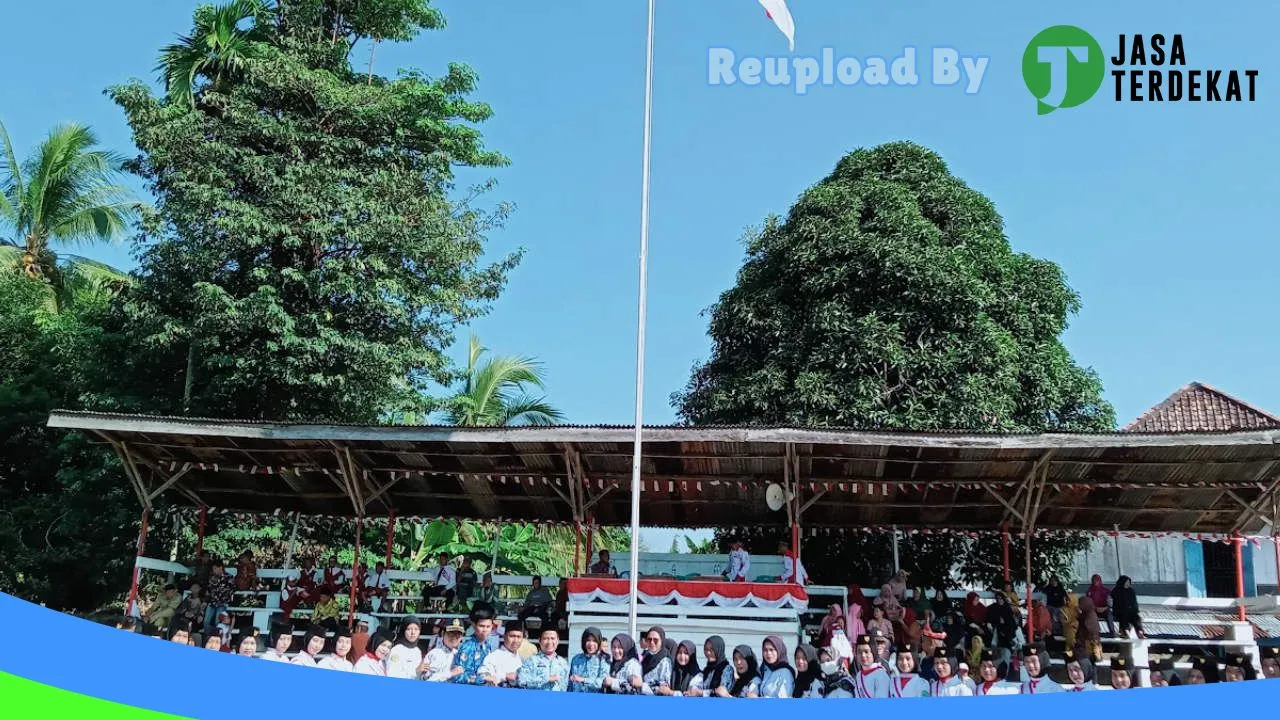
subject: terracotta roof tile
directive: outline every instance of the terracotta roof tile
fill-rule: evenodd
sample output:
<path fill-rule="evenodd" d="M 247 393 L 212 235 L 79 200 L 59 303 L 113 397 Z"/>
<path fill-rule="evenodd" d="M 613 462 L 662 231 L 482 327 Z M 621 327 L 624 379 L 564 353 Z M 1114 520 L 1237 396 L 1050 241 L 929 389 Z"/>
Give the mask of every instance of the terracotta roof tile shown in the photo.
<path fill-rule="evenodd" d="M 1280 428 L 1280 418 L 1233 397 L 1217 389 L 1194 381 L 1182 388 L 1123 428 L 1123 432 L 1216 432 Z"/>

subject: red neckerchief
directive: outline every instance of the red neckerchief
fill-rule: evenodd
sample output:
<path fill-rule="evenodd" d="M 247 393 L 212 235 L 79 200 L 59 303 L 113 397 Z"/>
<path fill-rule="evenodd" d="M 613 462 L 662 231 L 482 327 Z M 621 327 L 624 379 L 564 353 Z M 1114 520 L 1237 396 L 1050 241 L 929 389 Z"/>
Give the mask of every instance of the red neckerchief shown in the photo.
<path fill-rule="evenodd" d="M 937 695 L 939 690 L 940 691 L 945 688 L 948 683 L 954 676 L 949 676 L 945 677 L 939 676 L 939 679 L 933 683 L 936 687 L 931 688 L 931 695 Z"/>
<path fill-rule="evenodd" d="M 382 661 L 378 659 L 376 654 L 373 652 L 366 652 L 365 658 L 372 660 L 375 666 L 380 672 L 380 674 L 385 675 L 385 668 L 382 664 Z"/>
<path fill-rule="evenodd" d="M 999 681 L 983 681 L 980 686 L 982 695 L 985 695 L 989 693 L 989 690 Z"/>
<path fill-rule="evenodd" d="M 883 668 L 877 664 L 870 667 L 861 669 L 856 679 L 860 691 L 863 697 L 870 697 L 866 682 L 866 678 L 873 674 L 878 670 L 883 670 Z"/>

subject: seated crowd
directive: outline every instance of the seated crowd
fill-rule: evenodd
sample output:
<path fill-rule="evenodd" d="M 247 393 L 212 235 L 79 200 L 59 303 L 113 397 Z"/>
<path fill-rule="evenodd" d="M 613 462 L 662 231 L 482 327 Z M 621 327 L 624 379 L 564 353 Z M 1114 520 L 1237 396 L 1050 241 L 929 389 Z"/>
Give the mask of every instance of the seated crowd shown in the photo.
<path fill-rule="evenodd" d="M 973 591 L 957 606 L 943 590 L 908 589 L 906 572 L 898 572 L 870 601 L 853 585 L 847 618 L 838 604 L 824 617 L 813 644 L 802 644 L 791 655 L 781 637 L 766 637 L 758 649 L 741 644 L 728 653 L 723 638 L 676 642 L 655 626 L 636 641 L 624 634 L 608 638 L 590 627 L 580 637 L 581 652 L 568 659 L 559 653 L 564 630 L 563 597 L 554 598 L 537 577 L 515 620 L 502 625 L 491 575 L 479 579 L 466 558 L 456 570 L 444 554 L 423 592 L 423 604 L 467 612 L 469 628 L 458 617 L 425 625 L 415 617 L 404 618 L 395 634 L 370 634 L 362 621 L 354 634 L 342 626 L 336 598 L 351 591 L 335 556 L 322 571 L 309 559 L 283 579 L 282 618 L 264 643 L 255 627 L 239 637 L 236 654 L 312 667 L 426 681 L 565 691 L 676 696 L 857 698 L 1021 694 L 1135 688 L 1135 671 L 1122 656 L 1110 658 L 1108 678 L 1095 678 L 1095 667 L 1102 659 L 1102 621 L 1112 634 L 1144 633 L 1136 595 L 1127 576 L 1108 589 L 1096 574 L 1085 594 L 1070 593 L 1055 578 L 1030 605 L 1032 637 L 1026 642 L 1023 600 L 1007 582 L 986 605 Z M 199 571 L 184 598 L 170 584 L 152 604 L 145 619 L 175 642 L 231 652 L 235 633 L 227 609 L 234 591 L 257 587 L 252 554 L 242 555 L 233 579 L 218 560 Z M 1152 687 L 1255 679 L 1252 658 L 1235 653 L 1222 660 L 1197 656 L 1191 669 L 1180 677 L 1168 661 L 1152 662 L 1149 678 Z M 390 585 L 382 562 L 373 571 L 356 576 L 356 601 L 376 612 L 387 599 Z M 290 616 L 301 603 L 313 604 L 311 622 L 297 654 L 288 659 L 295 638 Z M 1052 658 L 1045 641 L 1054 635 L 1066 640 L 1059 679 L 1049 677 Z M 1264 647 L 1261 665 L 1265 679 L 1280 677 L 1278 650 Z M 590 572 L 617 576 L 604 552 Z M 748 560 L 735 558 L 731 568 L 745 572 Z"/>

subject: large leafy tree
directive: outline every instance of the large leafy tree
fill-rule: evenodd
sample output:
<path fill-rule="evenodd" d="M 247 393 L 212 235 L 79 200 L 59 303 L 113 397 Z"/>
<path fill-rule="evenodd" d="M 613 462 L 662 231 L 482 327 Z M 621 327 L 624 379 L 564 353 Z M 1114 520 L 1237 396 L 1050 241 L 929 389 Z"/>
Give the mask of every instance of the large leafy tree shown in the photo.
<path fill-rule="evenodd" d="M 55 311 L 71 300 L 78 287 L 88 284 L 109 285 L 126 281 L 123 273 L 101 263 L 75 255 L 58 256 L 55 247 L 120 241 L 143 208 L 129 189 L 119 183 L 121 157 L 100 147 L 94 132 L 84 125 L 72 124 L 55 127 L 25 161 L 19 161 L 7 129 L 0 123 L 0 142 L 4 143 L 0 161 L 0 231 L 12 233 L 7 238 L 0 235 L 0 268 L 19 269 L 29 277 L 45 280 L 47 302 Z"/>
<path fill-rule="evenodd" d="M 453 170 L 458 167 L 497 167 L 506 159 L 484 148 L 475 125 L 491 116 L 489 106 L 468 99 L 477 79 L 469 69 L 455 64 L 439 79 L 411 71 L 392 79 L 366 76 L 352 68 L 348 55 L 354 42 L 372 36 L 407 39 L 441 21 L 425 2 L 400 0 L 282 0 L 272 13 L 256 15 L 244 32 L 234 73 L 214 74 L 199 86 L 199 103 L 157 96 L 137 81 L 110 90 L 126 113 L 142 155 L 130 165 L 155 193 L 163 220 L 147 224 L 137 287 L 130 297 L 125 316 L 139 347 L 140 391 L 153 409 L 254 418 L 327 418 L 373 422 L 389 411 L 429 411 L 426 394 L 431 382 L 448 383 L 453 377 L 444 350 L 453 342 L 453 327 L 482 313 L 501 290 L 517 255 L 484 264 L 485 233 L 506 211 L 480 212 L 454 193 Z M 160 374 L 151 369 L 158 363 L 175 372 Z"/>
<path fill-rule="evenodd" d="M 806 191 L 785 219 L 772 217 L 746 240 L 748 254 L 734 286 L 724 293 L 710 310 L 711 357 L 695 368 L 686 389 L 672 397 L 681 418 L 695 424 L 774 424 L 916 430 L 971 429 L 1023 432 L 1112 429 L 1115 417 L 1095 373 L 1075 363 L 1059 338 L 1080 302 L 1056 264 L 1012 250 L 993 202 L 951 174 L 939 155 L 912 143 L 894 143 L 845 155 L 830 175 Z M 877 582 L 889 565 L 887 538 L 805 543 L 805 558 L 815 579 Z M 995 560 L 995 574 L 1000 572 L 999 539 L 975 547 L 964 538 L 933 542 L 911 561 L 937 582 L 946 582 L 952 562 L 969 555 Z M 975 565 L 968 578 L 996 579 Z M 763 539 L 769 551 L 776 538 Z"/>

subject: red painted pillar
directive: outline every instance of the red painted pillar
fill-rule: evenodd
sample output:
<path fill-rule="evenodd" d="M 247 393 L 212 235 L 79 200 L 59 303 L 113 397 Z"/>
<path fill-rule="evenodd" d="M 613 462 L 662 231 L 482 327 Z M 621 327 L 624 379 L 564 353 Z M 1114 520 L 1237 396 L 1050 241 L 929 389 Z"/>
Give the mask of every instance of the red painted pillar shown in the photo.
<path fill-rule="evenodd" d="M 144 509 L 142 514 L 140 531 L 136 549 L 135 564 L 133 571 L 130 591 L 125 611 L 125 615 L 132 615 L 136 608 L 139 586 L 141 569 L 138 561 L 143 557 L 144 553 L 149 521 L 148 511 Z"/>
<path fill-rule="evenodd" d="M 201 505 L 199 510 L 197 534 L 196 549 L 196 555 L 198 559 L 201 556 L 203 548 L 203 542 L 206 528 L 207 506 Z"/>
<path fill-rule="evenodd" d="M 1236 572 L 1236 595 L 1238 599 L 1242 601 L 1244 597 L 1244 582 L 1243 555 L 1242 551 L 1244 539 L 1236 532 L 1233 537 Z M 1244 621 L 1246 618 L 1246 610 L 1241 604 L 1238 608 L 1238 614 L 1239 620 Z"/>
<path fill-rule="evenodd" d="M 361 538 L 363 527 L 363 516 L 357 519 L 357 528 L 354 551 L 352 571 L 350 581 L 349 614 L 348 629 L 353 628 L 357 605 L 357 586 L 356 577 L 361 551 Z"/>
<path fill-rule="evenodd" d="M 1004 581 L 1011 582 L 1010 561 L 1010 536 L 1007 522 L 1002 524 L 1003 573 Z"/>
<path fill-rule="evenodd" d="M 800 551 L 800 528 L 798 523 L 793 523 L 791 527 L 791 544 L 793 551 L 795 566 L 792 570 L 795 575 L 793 582 L 798 581 L 799 577 Z"/>
<path fill-rule="evenodd" d="M 1032 564 L 1031 560 L 1032 552 L 1032 534 L 1028 532 L 1024 535 L 1026 567 L 1026 636 L 1029 643 L 1035 642 L 1034 625 L 1034 614 L 1032 610 Z"/>
<path fill-rule="evenodd" d="M 396 517 L 394 511 L 389 514 L 385 562 L 387 568 L 391 570 L 392 564 L 394 533 L 396 525 Z"/>

